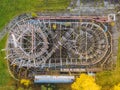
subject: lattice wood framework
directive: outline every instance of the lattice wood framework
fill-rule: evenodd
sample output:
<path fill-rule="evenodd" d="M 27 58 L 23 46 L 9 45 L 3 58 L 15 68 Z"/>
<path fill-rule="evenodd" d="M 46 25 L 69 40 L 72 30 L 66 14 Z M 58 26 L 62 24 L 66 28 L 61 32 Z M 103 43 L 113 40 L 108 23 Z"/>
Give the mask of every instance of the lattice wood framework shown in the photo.
<path fill-rule="evenodd" d="M 63 17 L 58 17 L 46 16 L 42 16 L 37 18 L 31 19 L 24 19 L 17 22 L 16 22 L 14 26 L 10 28 L 9 36 L 7 46 L 7 56 L 9 65 L 11 70 L 15 70 L 19 72 L 21 68 L 27 68 L 27 70 L 31 69 L 32 67 L 32 72 L 37 72 L 36 69 L 43 70 L 41 69 L 47 68 L 56 69 L 54 68 L 60 69 L 64 67 L 74 67 L 79 68 L 82 66 L 89 66 L 98 64 L 99 62 L 103 63 L 108 58 L 111 53 L 111 40 L 108 27 L 107 27 L 106 23 L 108 22 L 107 17 L 81 17 L 77 16 Z M 12 69 L 14 65 L 16 69 Z M 16 73 L 17 77 L 19 76 Z"/>

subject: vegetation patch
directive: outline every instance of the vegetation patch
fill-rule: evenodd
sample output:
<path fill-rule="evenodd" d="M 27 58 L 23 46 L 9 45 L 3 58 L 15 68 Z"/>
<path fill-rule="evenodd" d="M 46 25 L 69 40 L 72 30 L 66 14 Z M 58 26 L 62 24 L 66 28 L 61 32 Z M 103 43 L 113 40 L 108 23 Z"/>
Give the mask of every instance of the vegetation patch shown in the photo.
<path fill-rule="evenodd" d="M 0 0 L 0 30 L 2 30 L 5 25 L 14 17 L 22 13 L 30 12 L 34 12 L 49 11 L 56 11 L 65 10 L 69 4 L 71 0 L 12 0 L 14 1 L 8 0 Z"/>
<path fill-rule="evenodd" d="M 2 51 L 1 50 L 5 48 L 6 44 L 7 36 L 7 34 L 0 42 L 0 86 L 5 85 L 8 83 L 9 83 L 9 82 L 11 78 L 8 71 L 7 64 L 6 65 L 7 61 L 7 60 L 3 59 L 5 58 L 5 53 L 6 52 Z"/>

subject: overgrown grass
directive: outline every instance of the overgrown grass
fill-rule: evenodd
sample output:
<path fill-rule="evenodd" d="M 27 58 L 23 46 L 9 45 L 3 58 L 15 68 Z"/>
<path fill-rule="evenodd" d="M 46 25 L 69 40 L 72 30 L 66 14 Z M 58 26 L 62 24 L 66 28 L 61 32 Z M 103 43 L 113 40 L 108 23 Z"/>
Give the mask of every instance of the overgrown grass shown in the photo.
<path fill-rule="evenodd" d="M 10 78 L 10 76 L 8 72 L 7 65 L 6 63 L 8 62 L 4 59 L 5 57 L 5 52 L 1 51 L 1 49 L 4 49 L 6 45 L 7 35 L 0 41 L 0 86 L 4 85 L 9 82 Z"/>
<path fill-rule="evenodd" d="M 72 0 L 11 0 L 13 1 L 9 0 L 0 0 L 0 31 L 5 25 L 6 24 L 11 20 L 11 19 L 17 15 L 18 15 L 22 13 L 29 12 L 33 12 L 48 11 L 50 10 L 55 11 L 64 10 L 68 5 L 70 2 L 68 2 Z"/>

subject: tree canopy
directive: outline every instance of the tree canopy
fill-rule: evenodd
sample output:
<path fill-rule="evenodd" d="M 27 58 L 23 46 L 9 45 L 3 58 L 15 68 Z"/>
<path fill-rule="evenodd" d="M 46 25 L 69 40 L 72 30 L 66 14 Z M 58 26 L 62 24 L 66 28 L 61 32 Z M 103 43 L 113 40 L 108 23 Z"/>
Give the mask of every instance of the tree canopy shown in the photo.
<path fill-rule="evenodd" d="M 95 79 L 91 76 L 85 74 L 81 74 L 72 85 L 71 88 L 72 86 L 72 90 L 99 90 L 102 88 L 100 86 L 95 83 Z"/>
<path fill-rule="evenodd" d="M 113 90 L 120 90 L 120 83 L 117 85 L 115 85 Z"/>

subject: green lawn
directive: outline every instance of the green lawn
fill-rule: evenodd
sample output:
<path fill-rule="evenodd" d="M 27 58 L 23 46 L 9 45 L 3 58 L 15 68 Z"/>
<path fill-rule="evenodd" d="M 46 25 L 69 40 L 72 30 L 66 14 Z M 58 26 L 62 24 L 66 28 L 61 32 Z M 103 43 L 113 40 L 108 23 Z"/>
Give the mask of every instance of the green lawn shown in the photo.
<path fill-rule="evenodd" d="M 51 11 L 49 10 L 53 11 L 57 11 L 61 10 L 66 9 L 66 8 L 69 4 L 71 0 L 0 0 L 0 31 L 5 25 L 6 24 L 14 17 L 22 13 L 27 12 L 33 12 L 48 11 L 48 10 Z"/>
<path fill-rule="evenodd" d="M 10 81 L 10 76 L 8 72 L 7 65 L 6 66 L 7 61 L 3 58 L 5 58 L 5 52 L 4 52 L 0 50 L 0 86 L 4 85 Z M 0 42 L 0 49 L 4 49 L 6 45 L 6 43 L 5 43 L 7 39 L 7 34 Z"/>

